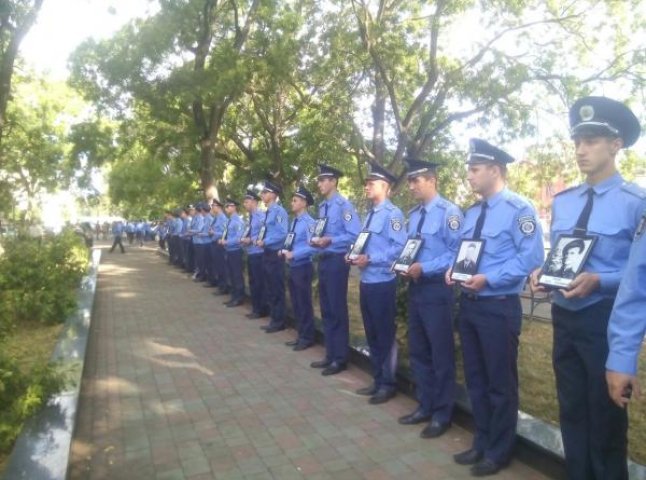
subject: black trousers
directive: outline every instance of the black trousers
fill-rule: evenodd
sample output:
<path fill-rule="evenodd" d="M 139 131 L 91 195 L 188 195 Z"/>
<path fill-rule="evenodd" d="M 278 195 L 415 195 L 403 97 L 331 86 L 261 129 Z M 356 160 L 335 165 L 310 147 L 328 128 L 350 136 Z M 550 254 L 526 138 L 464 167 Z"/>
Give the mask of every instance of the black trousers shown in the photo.
<path fill-rule="evenodd" d="M 125 251 L 124 247 L 122 243 L 122 239 L 121 235 L 116 235 L 115 234 L 114 239 L 110 252 L 113 252 L 117 245 L 120 247 L 121 253 L 124 253 Z"/>
<path fill-rule="evenodd" d="M 284 257 L 278 255 L 276 250 L 270 250 L 266 249 L 263 253 L 263 269 L 265 284 L 267 302 L 270 310 L 270 327 L 278 327 L 280 328 L 285 326 L 285 286 L 284 263 Z"/>
<path fill-rule="evenodd" d="M 241 248 L 233 251 L 226 251 L 226 260 L 229 278 L 231 283 L 231 301 L 243 300 L 244 295 L 243 256 L 243 252 Z"/>
<path fill-rule="evenodd" d="M 247 255 L 247 268 L 252 306 L 253 313 L 260 314 L 266 313 L 268 308 L 267 305 L 263 273 L 263 253 L 258 253 L 256 254 Z"/>
<path fill-rule="evenodd" d="M 569 480 L 627 480 L 627 434 L 628 422 L 626 410 L 618 407 L 610 399 L 605 378 L 605 362 L 608 355 L 607 326 L 614 301 L 605 300 L 577 311 L 571 311 L 552 304 L 554 335 L 553 363 L 555 372 L 560 412 L 560 423 L 565 453 L 568 476 Z"/>

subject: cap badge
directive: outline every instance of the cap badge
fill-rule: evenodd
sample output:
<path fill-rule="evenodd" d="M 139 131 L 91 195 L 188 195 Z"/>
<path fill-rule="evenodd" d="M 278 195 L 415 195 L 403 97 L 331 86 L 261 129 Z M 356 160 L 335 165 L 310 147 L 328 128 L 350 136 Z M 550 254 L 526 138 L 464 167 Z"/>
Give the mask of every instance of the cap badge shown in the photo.
<path fill-rule="evenodd" d="M 590 105 L 582 105 L 579 111 L 580 118 L 581 116 L 582 121 L 589 121 L 593 119 L 595 112 L 594 113 L 594 108 Z"/>

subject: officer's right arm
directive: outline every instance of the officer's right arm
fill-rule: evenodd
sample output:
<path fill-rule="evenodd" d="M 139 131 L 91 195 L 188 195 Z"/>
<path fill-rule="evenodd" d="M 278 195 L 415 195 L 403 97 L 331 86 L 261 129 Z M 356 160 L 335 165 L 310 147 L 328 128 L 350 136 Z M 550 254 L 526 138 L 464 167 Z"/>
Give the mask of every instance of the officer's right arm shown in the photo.
<path fill-rule="evenodd" d="M 462 229 L 464 222 L 464 218 L 460 209 L 456 206 L 452 206 L 447 209 L 442 227 L 442 236 L 445 247 L 444 251 L 429 261 L 421 263 L 423 276 L 431 276 L 439 274 L 444 274 L 448 268 L 452 266 L 458 250 L 462 235 Z M 456 226 L 454 222 L 458 222 Z"/>
<path fill-rule="evenodd" d="M 350 202 L 346 202 L 341 208 L 341 221 L 344 229 L 338 235 L 325 235 L 330 238 L 332 245 L 338 244 L 349 245 L 353 243 L 356 239 L 361 230 L 361 222 L 358 214 Z"/>

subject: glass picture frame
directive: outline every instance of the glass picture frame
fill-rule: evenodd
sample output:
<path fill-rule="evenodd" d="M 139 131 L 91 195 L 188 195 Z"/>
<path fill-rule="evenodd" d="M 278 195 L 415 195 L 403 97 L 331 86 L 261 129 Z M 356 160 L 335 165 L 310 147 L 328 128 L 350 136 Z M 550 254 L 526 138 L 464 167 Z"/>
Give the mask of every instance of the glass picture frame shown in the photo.
<path fill-rule="evenodd" d="M 317 240 L 324 236 L 326 227 L 329 218 L 325 217 L 317 219 L 312 232 L 311 240 Z"/>
<path fill-rule="evenodd" d="M 457 255 L 453 265 L 450 278 L 454 281 L 461 282 L 467 281 L 477 274 L 479 265 L 484 251 L 485 240 L 481 239 L 463 239 L 460 243 Z"/>
<path fill-rule="evenodd" d="M 545 262 L 538 277 L 538 284 L 549 289 L 567 289 L 572 281 L 582 270 L 597 240 L 597 236 L 587 235 L 562 234 L 557 237 L 552 248 L 548 254 Z"/>
<path fill-rule="evenodd" d="M 285 251 L 292 251 L 293 249 L 294 242 L 295 238 L 295 232 L 288 232 L 283 244 L 282 250 Z"/>
<path fill-rule="evenodd" d="M 348 260 L 353 261 L 357 259 L 359 255 L 362 255 L 370 238 L 371 234 L 372 233 L 363 231 L 359 233 L 355 242 L 355 243 L 351 245 L 349 252 L 347 256 Z"/>
<path fill-rule="evenodd" d="M 416 260 L 418 254 L 423 244 L 423 239 L 414 238 L 412 239 L 408 239 L 402 251 L 392 267 L 392 271 L 399 273 L 407 272 L 409 268 Z"/>

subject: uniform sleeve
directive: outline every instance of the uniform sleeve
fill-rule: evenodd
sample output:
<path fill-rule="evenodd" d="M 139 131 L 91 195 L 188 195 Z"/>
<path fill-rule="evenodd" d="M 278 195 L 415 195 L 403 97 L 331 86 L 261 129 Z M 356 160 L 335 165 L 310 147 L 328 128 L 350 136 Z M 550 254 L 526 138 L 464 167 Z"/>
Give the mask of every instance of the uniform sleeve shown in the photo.
<path fill-rule="evenodd" d="M 267 226 L 266 235 L 264 241 L 265 245 L 270 246 L 274 246 L 277 248 L 281 247 L 287 234 L 288 218 L 286 212 L 279 208 L 277 208 L 270 213 L 267 219 Z"/>
<path fill-rule="evenodd" d="M 353 243 L 361 230 L 361 221 L 354 207 L 350 202 L 347 202 L 341 207 L 342 211 L 341 218 L 343 226 L 343 230 L 340 234 L 329 236 L 332 245 L 342 244 L 348 246 Z M 349 213 L 349 219 L 346 219 L 348 215 Z"/>
<path fill-rule="evenodd" d="M 445 216 L 442 227 L 442 237 L 445 248 L 441 254 L 428 261 L 420 263 L 422 270 L 422 275 L 428 277 L 440 274 L 444 274 L 448 268 L 452 266 L 454 260 L 457 254 L 462 234 L 462 228 L 464 224 L 464 217 L 460 209 L 456 206 L 452 206 L 446 209 Z"/>
<path fill-rule="evenodd" d="M 228 247 L 233 247 L 239 245 L 240 243 L 241 236 L 243 232 L 243 225 L 242 221 L 238 221 L 234 222 L 230 222 L 229 229 L 227 236 L 226 245 Z"/>
<path fill-rule="evenodd" d="M 388 232 L 388 238 L 389 242 L 387 248 L 370 255 L 370 264 L 379 267 L 390 267 L 400 254 L 407 240 L 407 235 L 404 226 L 405 224 L 402 212 L 398 209 L 394 209 L 389 216 L 388 222 L 385 226 Z"/>
<path fill-rule="evenodd" d="M 638 357 L 646 329 L 646 282 L 642 279 L 646 278 L 646 240 L 643 235 L 633 243 L 627 266 L 617 296 L 608 326 L 609 355 L 606 364 L 608 370 L 634 375 L 637 373 Z"/>
<path fill-rule="evenodd" d="M 316 221 L 312 220 L 313 221 L 308 221 L 305 227 L 301 232 L 306 237 L 304 242 L 300 242 L 294 244 L 293 255 L 293 261 L 299 261 L 305 259 L 314 255 L 318 250 L 309 244 L 309 236 L 310 228 L 312 228 Z"/>
<path fill-rule="evenodd" d="M 538 221 L 534 209 L 528 206 L 518 211 L 520 212 L 514 219 L 514 223 L 511 227 L 511 232 L 516 253 L 497 270 L 487 274 L 487 281 L 491 288 L 495 289 L 516 283 L 542 264 L 544 256 L 543 238 L 541 225 Z"/>

